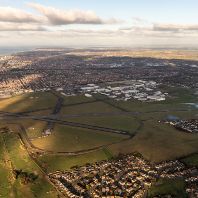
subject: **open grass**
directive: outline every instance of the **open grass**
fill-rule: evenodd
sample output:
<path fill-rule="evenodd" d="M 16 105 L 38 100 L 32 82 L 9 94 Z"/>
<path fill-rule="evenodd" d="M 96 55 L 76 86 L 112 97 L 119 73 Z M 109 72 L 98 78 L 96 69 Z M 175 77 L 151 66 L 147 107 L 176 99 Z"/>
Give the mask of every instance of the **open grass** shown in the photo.
<path fill-rule="evenodd" d="M 19 132 L 20 128 L 19 130 L 18 124 L 22 124 L 25 129 L 27 133 L 27 135 L 30 139 L 35 138 L 41 137 L 42 135 L 43 130 L 45 127 L 47 123 L 44 121 L 35 120 L 29 119 L 17 119 L 13 120 L 4 120 L 4 126 L 7 126 L 12 130 L 16 132 Z"/>
<path fill-rule="evenodd" d="M 7 150 L 9 154 L 9 156 L 12 162 L 14 167 L 17 169 L 22 169 L 25 171 L 32 171 L 36 168 L 37 168 L 33 162 L 32 164 L 32 162 L 24 147 L 22 146 L 20 141 L 17 135 L 13 134 L 4 134 L 4 142 L 5 140 Z"/>
<path fill-rule="evenodd" d="M 87 103 L 76 105 L 65 107 L 62 108 L 61 113 L 62 114 L 73 114 L 90 113 L 104 113 L 115 112 L 119 112 L 119 110 L 109 105 L 102 102 L 98 101 L 99 102 Z"/>
<path fill-rule="evenodd" d="M 123 143 L 119 143 L 108 148 L 115 154 L 122 153 L 140 152 L 145 158 L 154 162 L 157 162 L 165 160 L 170 160 L 184 156 L 186 156 L 193 153 L 198 152 L 198 146 L 197 148 L 198 140 L 198 136 L 196 135 L 186 133 L 179 131 L 172 127 L 168 125 L 156 122 L 152 120 L 144 122 L 144 126 L 134 138 Z"/>
<path fill-rule="evenodd" d="M 184 158 L 180 160 L 188 166 L 194 166 L 198 167 L 198 154 L 193 154 L 185 158 Z"/>
<path fill-rule="evenodd" d="M 1 134 L 0 141 L 1 154 L 0 157 L 0 162 L 1 170 L 0 168 L 1 175 L 0 180 L 2 180 L 0 187 L 0 195 L 7 197 L 17 197 L 24 198 L 29 197 L 31 198 L 36 197 L 51 198 L 56 197 L 56 193 L 52 186 L 44 179 L 44 177 L 39 168 L 32 160 L 25 149 L 22 145 L 17 135 L 8 133 L 10 134 Z M 12 173 L 12 169 L 21 169 L 30 173 L 34 173 L 38 175 L 38 179 L 34 182 L 26 185 L 22 184 L 18 178 L 17 181 Z"/>
<path fill-rule="evenodd" d="M 189 103 L 197 102 L 198 96 L 194 94 L 195 92 L 195 90 L 186 88 L 176 87 L 163 87 L 164 91 L 168 92 L 171 97 L 167 100 L 162 103 L 167 104 L 171 104 L 186 103 L 186 102 Z"/>
<path fill-rule="evenodd" d="M 66 156 L 48 155 L 44 155 L 40 157 L 39 158 L 40 163 L 45 167 L 48 173 L 53 172 L 57 170 L 66 170 L 71 168 L 75 166 L 81 166 L 86 164 L 87 163 L 93 163 L 98 161 L 105 160 L 109 159 L 109 154 L 107 155 L 103 150 L 99 150 L 94 152 L 82 155 L 76 156 Z"/>
<path fill-rule="evenodd" d="M 1 133 L 0 138 L 0 197 L 8 197 L 10 193 L 11 189 L 12 182 L 13 180 L 11 170 L 11 165 L 9 157 L 6 151 L 5 145 L 4 144 L 4 140 Z"/>
<path fill-rule="evenodd" d="M 176 198 L 187 198 L 187 195 L 185 191 L 185 183 L 184 181 L 179 179 L 175 180 L 165 179 L 160 179 L 157 183 L 150 188 L 148 192 L 148 198 L 152 198 L 157 195 L 171 195 L 175 197 Z"/>
<path fill-rule="evenodd" d="M 96 116 L 89 117 L 85 116 L 76 118 L 68 118 L 65 120 L 75 122 L 82 123 L 99 126 L 103 127 L 114 128 L 112 129 L 124 130 L 128 131 L 132 133 L 138 128 L 139 124 L 139 122 L 134 117 L 130 116 L 121 115 L 118 115 L 114 116 L 102 116 L 94 117 Z"/>
<path fill-rule="evenodd" d="M 53 106 L 51 109 L 47 110 L 41 110 L 33 112 L 30 112 L 29 115 L 39 116 L 43 116 L 50 115 L 52 113 L 53 109 Z"/>
<path fill-rule="evenodd" d="M 174 104 L 174 105 L 166 101 L 158 102 L 142 102 L 133 100 L 125 101 L 115 101 L 109 100 L 109 103 L 113 103 L 112 104 L 122 108 L 127 111 L 142 112 L 151 112 L 156 111 L 175 110 L 184 109 L 188 110 L 189 108 L 188 106 L 181 102 L 177 103 L 176 101 Z M 174 101 L 176 100 L 172 100 Z"/>
<path fill-rule="evenodd" d="M 42 135 L 42 133 L 44 129 L 47 124 L 46 122 L 42 121 L 37 121 L 31 120 L 27 119 L 29 120 L 24 120 L 24 122 L 22 122 L 24 127 L 25 127 L 27 134 L 30 139 L 35 138 L 41 137 Z"/>
<path fill-rule="evenodd" d="M 38 139 L 33 140 L 32 143 L 36 146 L 40 148 L 53 151 L 72 152 L 89 149 L 108 144 L 116 142 L 118 142 L 124 138 L 126 138 L 125 136 L 116 134 L 108 133 L 86 129 L 83 129 L 65 126 L 59 125 L 55 125 L 55 128 L 53 133 L 49 136 L 44 138 Z"/>
<path fill-rule="evenodd" d="M 64 103 L 62 104 L 67 105 L 71 105 L 81 103 L 83 103 L 92 102 L 96 100 L 93 98 L 89 98 L 83 95 L 79 95 L 77 96 L 68 96 L 66 97 L 62 96 L 64 99 Z"/>
<path fill-rule="evenodd" d="M 37 92 L 35 93 L 30 93 L 16 96 L 6 99 L 1 99 L 0 102 L 0 110 L 3 111 L 14 112 L 18 112 L 29 111 L 44 108 L 51 108 L 55 106 L 57 98 L 52 94 L 49 92 Z"/>
<path fill-rule="evenodd" d="M 145 120 L 148 119 L 159 120 L 157 121 L 162 120 L 168 119 L 166 118 L 171 115 L 172 115 L 177 117 L 181 119 L 197 119 L 198 117 L 198 110 L 193 110 L 195 111 L 175 111 L 163 112 L 159 112 L 143 113 L 138 115 L 138 118 Z"/>

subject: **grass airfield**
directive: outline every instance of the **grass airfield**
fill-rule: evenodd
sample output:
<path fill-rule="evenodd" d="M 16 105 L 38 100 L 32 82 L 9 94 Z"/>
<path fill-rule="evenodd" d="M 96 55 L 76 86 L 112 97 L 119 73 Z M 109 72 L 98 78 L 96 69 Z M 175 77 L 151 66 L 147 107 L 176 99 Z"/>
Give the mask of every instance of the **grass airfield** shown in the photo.
<path fill-rule="evenodd" d="M 77 127 L 73 127 L 55 123 L 53 130 L 52 135 L 42 138 L 42 134 L 47 125 L 47 121 L 36 120 L 28 118 L 1 117 L 0 123 L 0 127 L 6 126 L 12 129 L 13 132 L 17 132 L 18 128 L 13 126 L 13 123 L 22 124 L 26 130 L 27 136 L 33 145 L 44 150 L 49 150 L 54 152 L 53 154 L 44 153 L 37 156 L 40 167 L 48 173 L 53 171 L 69 169 L 74 166 L 78 166 L 94 162 L 111 158 L 121 153 L 139 152 L 147 159 L 156 162 L 180 158 L 187 164 L 198 166 L 197 158 L 198 148 L 198 135 L 185 133 L 179 131 L 170 126 L 157 122 L 170 115 L 174 115 L 184 119 L 193 118 L 198 118 L 198 109 L 183 103 L 190 103 L 197 102 L 198 96 L 194 95 L 192 90 L 179 89 L 176 93 L 175 88 L 170 88 L 171 97 L 167 101 L 161 102 L 154 102 L 144 103 L 133 100 L 125 102 L 123 101 L 116 101 L 99 96 L 92 98 L 88 98 L 84 96 L 62 96 L 64 99 L 63 105 L 60 112 L 56 115 L 56 119 L 71 122 L 110 128 L 117 130 L 123 130 L 132 135 L 131 138 L 126 139 L 126 136 L 102 131 Z M 4 176 L 0 180 L 0 194 L 3 198 L 7 196 L 14 197 L 23 197 L 22 194 L 30 197 L 34 197 L 34 192 L 40 193 L 40 197 L 53 197 L 55 196 L 53 187 L 43 178 L 43 174 L 29 156 L 26 150 L 16 134 L 0 134 L 0 174 Z M 56 104 L 57 97 L 49 91 L 45 93 L 31 93 L 0 100 L 0 111 L 13 113 L 24 112 L 28 115 L 35 116 L 50 116 Z M 33 184 L 22 185 L 20 181 L 14 179 L 12 171 L 13 167 L 36 173 L 40 176 Z M 75 152 L 92 149 L 95 147 L 100 147 L 100 149 L 78 155 L 69 156 L 61 155 L 55 152 Z M 156 191 L 162 188 L 160 185 L 150 191 L 150 195 L 154 195 Z M 182 182 L 178 181 L 179 185 L 182 186 Z M 168 184 L 164 181 L 167 190 Z M 42 183 L 42 189 L 39 188 Z M 18 192 L 22 193 L 16 194 Z"/>
<path fill-rule="evenodd" d="M 81 129 L 72 127 L 56 125 L 54 129 L 54 130 L 53 134 L 47 137 L 38 139 L 34 139 L 32 142 L 35 146 L 45 150 L 48 150 L 58 152 L 65 152 L 63 151 L 70 152 L 75 152 L 101 146 L 102 145 L 106 145 L 117 142 L 125 138 L 123 136 L 115 134 L 107 134 L 103 132 L 100 132 L 87 129 Z"/>

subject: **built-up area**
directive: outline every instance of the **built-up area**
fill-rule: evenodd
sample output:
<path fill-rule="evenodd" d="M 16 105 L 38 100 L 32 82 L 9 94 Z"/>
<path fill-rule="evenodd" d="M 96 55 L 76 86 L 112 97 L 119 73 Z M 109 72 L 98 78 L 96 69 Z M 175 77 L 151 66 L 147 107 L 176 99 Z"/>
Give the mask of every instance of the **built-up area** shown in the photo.
<path fill-rule="evenodd" d="M 185 120 L 181 119 L 183 120 L 171 121 L 166 121 L 166 123 L 168 123 L 172 125 L 177 129 L 185 132 L 192 133 L 198 133 L 198 121 L 197 119 L 193 119 Z"/>
<path fill-rule="evenodd" d="M 143 157 L 138 154 L 130 154 L 128 155 L 124 155 L 112 160 L 108 161 L 103 161 L 92 164 L 88 164 L 84 166 L 80 167 L 75 167 L 69 171 L 59 171 L 49 174 L 50 180 L 55 184 L 58 189 L 68 197 L 74 198 L 81 197 L 92 197 L 96 198 L 103 197 L 128 197 L 139 198 L 146 197 L 147 193 L 149 189 L 154 183 L 160 179 L 184 179 L 186 186 L 186 193 L 191 197 L 198 197 L 198 170 L 196 167 L 188 168 L 182 163 L 177 160 L 173 161 L 163 162 L 159 164 L 152 164 L 144 159 Z M 169 197 L 173 197 L 170 194 Z"/>
<path fill-rule="evenodd" d="M 25 52 L 9 56 L 1 57 L 0 62 L 0 96 L 5 97 L 28 92 L 43 91 L 61 89 L 67 94 L 73 94 L 82 87 L 88 84 L 94 84 L 99 85 L 104 83 L 124 81 L 133 81 L 129 87 L 121 87 L 116 90 L 115 86 L 111 86 L 111 88 L 103 87 L 99 87 L 107 90 L 100 90 L 102 93 L 107 94 L 111 92 L 110 96 L 120 99 L 136 98 L 143 101 L 146 100 L 164 100 L 165 98 L 164 93 L 159 92 L 160 89 L 155 92 L 152 92 L 153 87 L 160 84 L 164 86 L 174 86 L 192 88 L 198 88 L 198 69 L 197 71 L 198 62 L 190 60 L 173 60 L 142 57 L 119 56 L 119 52 L 115 55 L 113 51 L 108 52 L 109 56 L 93 55 L 81 55 L 81 50 L 78 54 L 72 54 L 72 50 L 60 50 L 56 49 L 48 50 L 41 50 Z M 137 87 L 141 85 L 143 87 Z"/>
<path fill-rule="evenodd" d="M 92 94 L 101 94 L 113 99 L 126 101 L 132 99 L 136 99 L 140 101 L 164 101 L 168 95 L 168 93 L 163 93 L 159 90 L 158 85 L 157 83 L 153 81 L 135 80 L 131 80 L 126 82 L 126 81 L 122 83 L 117 82 L 115 86 L 115 84 L 108 83 L 110 84 L 106 86 L 102 86 L 93 84 L 89 84 L 81 88 L 82 93 L 83 93 L 88 97 L 92 97 Z"/>

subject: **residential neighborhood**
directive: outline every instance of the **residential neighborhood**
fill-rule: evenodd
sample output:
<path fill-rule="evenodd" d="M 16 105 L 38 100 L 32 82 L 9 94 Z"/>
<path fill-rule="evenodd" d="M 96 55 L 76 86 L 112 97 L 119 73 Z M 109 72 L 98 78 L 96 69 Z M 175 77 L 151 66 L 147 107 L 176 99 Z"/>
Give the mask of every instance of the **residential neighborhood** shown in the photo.
<path fill-rule="evenodd" d="M 90 83 L 94 85 L 91 89 L 94 92 L 98 92 L 113 98 L 124 100 L 128 100 L 132 98 L 142 101 L 164 101 L 167 97 L 167 93 L 162 91 L 160 88 L 161 85 L 172 86 L 177 86 L 189 88 L 196 88 L 198 84 L 197 77 L 197 65 L 196 61 L 186 60 L 172 60 L 148 58 L 118 55 L 112 52 L 108 55 L 105 54 L 101 56 L 100 51 L 96 52 L 96 54 L 87 53 L 83 52 L 77 53 L 66 50 L 59 50 L 54 49 L 50 50 L 44 49 L 37 49 L 37 50 L 19 53 L 8 56 L 1 56 L 0 63 L 1 70 L 0 73 L 0 96 L 1 98 L 28 92 L 44 91 L 62 89 L 64 94 L 74 94 L 80 90 L 85 92 Z M 110 83 L 123 82 L 128 80 L 128 83 L 114 84 Z"/>
<path fill-rule="evenodd" d="M 128 197 L 139 198 L 146 197 L 149 188 L 153 185 L 160 179 L 177 179 L 179 178 L 185 180 L 186 184 L 186 191 L 190 197 L 194 197 L 198 196 L 198 169 L 195 167 L 191 168 L 187 168 L 183 163 L 177 160 L 173 161 L 167 161 L 156 164 L 151 163 L 138 154 L 121 155 L 116 159 L 109 160 L 86 165 L 81 167 L 74 167 L 69 171 L 57 171 L 48 175 L 50 179 L 57 187 L 64 194 L 69 197 L 111 197 Z"/>
<path fill-rule="evenodd" d="M 168 123 L 173 126 L 177 129 L 188 133 L 196 133 L 197 135 L 198 131 L 198 120 L 196 119 L 185 120 L 181 119 L 183 120 L 179 120 L 167 122 L 165 123 Z"/>

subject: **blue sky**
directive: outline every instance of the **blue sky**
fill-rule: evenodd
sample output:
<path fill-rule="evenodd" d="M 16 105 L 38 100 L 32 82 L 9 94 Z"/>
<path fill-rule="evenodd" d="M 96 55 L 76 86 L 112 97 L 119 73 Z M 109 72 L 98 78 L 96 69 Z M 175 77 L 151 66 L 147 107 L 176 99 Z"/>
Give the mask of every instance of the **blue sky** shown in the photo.
<path fill-rule="evenodd" d="M 96 45 L 103 43 L 105 45 L 111 45 L 112 41 L 115 46 L 126 45 L 142 45 L 145 40 L 146 45 L 173 45 L 178 44 L 190 46 L 197 42 L 198 26 L 198 1 L 196 0 L 109 0 L 32 0 L 28 1 L 18 0 L 0 0 L 0 8 L 6 13 L 0 14 L 0 41 L 6 42 L 10 45 L 8 37 L 12 38 L 13 43 L 18 44 L 17 39 L 23 36 L 22 43 L 34 41 L 35 45 L 43 38 L 39 34 L 49 38 L 40 43 L 46 45 L 48 40 L 49 44 L 56 45 L 49 40 L 58 36 L 62 37 L 56 40 L 57 45 L 62 44 L 78 45 L 77 40 L 80 40 L 79 46 L 84 45 L 81 38 L 87 38 L 87 45 Z M 25 13 L 33 15 L 30 21 L 24 19 Z M 9 7 L 18 10 L 11 10 L 7 8 Z M 23 17 L 18 20 L 18 16 Z M 16 19 L 10 18 L 15 16 Z M 71 11 L 68 16 L 68 11 Z M 74 15 L 77 18 L 73 19 Z M 86 13 L 90 11 L 93 13 Z M 8 19 L 5 18 L 7 14 Z M 1 26 L 3 27 L 1 31 Z"/>
<path fill-rule="evenodd" d="M 76 8 L 86 10 L 94 10 L 98 15 L 106 17 L 114 17 L 114 16 L 122 18 L 129 21 L 131 17 L 138 17 L 145 18 L 152 21 L 175 23 L 197 23 L 198 13 L 197 8 L 198 10 L 198 1 L 196 0 L 136 0 L 37 0 L 30 2 L 34 2 L 49 6 L 52 6 L 61 9 L 74 9 Z M 28 10 L 27 5 L 26 7 L 25 3 L 30 1 L 16 0 L 0 0 L 1 6 L 11 6 L 26 9 Z"/>

